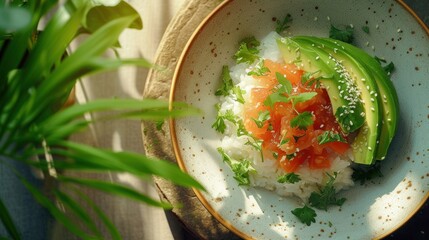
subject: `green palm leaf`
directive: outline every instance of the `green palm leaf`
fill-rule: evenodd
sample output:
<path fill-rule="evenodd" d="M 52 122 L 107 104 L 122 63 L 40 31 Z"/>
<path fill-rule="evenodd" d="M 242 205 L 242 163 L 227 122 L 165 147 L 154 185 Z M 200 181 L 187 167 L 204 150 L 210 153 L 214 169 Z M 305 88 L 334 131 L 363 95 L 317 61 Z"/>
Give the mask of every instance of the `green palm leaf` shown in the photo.
<path fill-rule="evenodd" d="M 116 183 L 112 183 L 98 180 L 67 177 L 59 177 L 58 180 L 65 183 L 70 183 L 79 185 L 90 188 L 99 190 L 107 193 L 129 198 L 135 200 L 143 202 L 153 206 L 165 208 L 170 208 L 173 206 L 168 203 L 155 200 L 148 196 L 137 191 L 133 189 Z"/>
<path fill-rule="evenodd" d="M 101 149 L 65 140 L 76 133 L 83 130 L 95 121 L 107 121 L 119 119 L 146 120 L 159 122 L 171 118 L 191 116 L 202 113 L 198 110 L 183 103 L 173 103 L 171 108 L 167 101 L 148 99 L 141 100 L 129 99 L 104 99 L 76 105 L 60 110 L 61 103 L 66 99 L 78 79 L 86 75 L 113 70 L 125 65 L 141 67 L 154 67 L 144 59 L 127 59 L 102 57 L 106 50 L 118 46 L 118 37 L 127 28 L 141 29 L 142 25 L 141 19 L 136 10 L 123 0 L 100 1 L 96 0 L 67 0 L 60 4 L 58 0 L 10 1 L 9 7 L 5 7 L 5 2 L 0 0 L 0 14 L 4 11 L 17 16 L 29 16 L 13 26 L 3 22 L 3 14 L 0 18 L 0 155 L 22 162 L 39 169 L 59 183 L 74 187 L 76 196 L 55 187 L 52 192 L 55 200 L 51 199 L 22 176 L 18 177 L 37 202 L 44 207 L 73 234 L 83 239 L 103 239 L 101 232 L 87 208 L 89 207 L 104 224 L 112 239 L 121 239 L 119 232 L 103 212 L 90 198 L 77 190 L 77 186 L 93 189 L 158 207 L 171 208 L 171 204 L 154 199 L 128 186 L 105 181 L 64 176 L 69 172 L 89 171 L 99 173 L 128 173 L 145 180 L 155 175 L 168 180 L 178 185 L 204 190 L 203 186 L 172 163 L 131 152 L 117 152 L 107 149 Z M 12 239 L 19 239 L 20 235 L 6 207 L 0 198 L 0 219 Z M 82 33 L 89 34 L 73 52 L 65 53 L 71 42 Z M 40 33 L 37 28 L 41 20 L 54 5 L 58 5 Z M 73 215 L 68 215 L 55 203 L 59 203 Z M 102 117 L 96 118 L 91 114 L 103 111 Z M 3 26 L 12 26 L 14 31 L 10 32 Z M 82 205 L 81 200 L 85 202 L 86 206 Z M 90 115 L 90 120 L 84 117 Z"/>
<path fill-rule="evenodd" d="M 19 232 L 16 227 L 8 210 L 1 199 L 0 200 L 0 219 L 3 224 L 8 232 L 12 238 L 17 240 L 21 239 Z"/>

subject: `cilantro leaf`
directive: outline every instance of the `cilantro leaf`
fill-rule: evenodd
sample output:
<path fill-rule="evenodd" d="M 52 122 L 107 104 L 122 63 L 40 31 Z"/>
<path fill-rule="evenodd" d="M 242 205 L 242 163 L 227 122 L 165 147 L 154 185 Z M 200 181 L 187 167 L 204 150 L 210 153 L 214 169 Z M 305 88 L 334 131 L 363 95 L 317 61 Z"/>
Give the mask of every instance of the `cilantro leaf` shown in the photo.
<path fill-rule="evenodd" d="M 309 226 L 312 224 L 310 223 L 315 223 L 315 218 L 317 215 L 314 209 L 311 208 L 306 205 L 302 208 L 297 208 L 291 211 L 291 213 L 297 217 L 301 222 L 307 224 L 305 225 Z"/>
<path fill-rule="evenodd" d="M 252 139 L 255 141 L 252 141 L 248 140 L 245 144 L 245 145 L 249 145 L 256 149 L 256 150 L 261 151 L 262 151 L 262 145 L 263 141 L 258 139 Z"/>
<path fill-rule="evenodd" d="M 337 199 L 339 198 L 337 198 L 335 189 L 333 185 L 337 175 L 336 171 L 333 176 L 327 173 L 329 179 L 328 181 L 322 189 L 320 189 L 320 192 L 312 192 L 310 196 L 309 201 L 310 205 L 318 209 L 325 210 L 326 212 L 328 208 L 331 204 L 332 205 L 342 206 L 346 199 L 344 198 Z"/>
<path fill-rule="evenodd" d="M 254 37 L 244 38 L 240 43 L 240 45 L 239 49 L 235 54 L 233 58 L 235 59 L 237 63 L 245 63 L 252 64 L 255 60 L 259 59 L 259 51 L 258 46 L 259 48 L 260 42 Z"/>
<path fill-rule="evenodd" d="M 259 63 L 248 73 L 249 77 L 251 75 L 258 76 L 262 76 L 266 75 L 266 73 L 270 72 L 269 68 L 268 68 L 264 65 L 264 61 L 262 60 L 263 61 L 259 61 Z"/>
<path fill-rule="evenodd" d="M 329 33 L 329 37 L 333 39 L 339 40 L 348 43 L 352 43 L 354 38 L 353 35 L 353 28 L 350 26 L 346 26 L 345 29 L 339 29 L 331 25 L 331 27 Z"/>
<path fill-rule="evenodd" d="M 391 73 L 395 70 L 395 66 L 393 62 L 390 62 L 389 64 L 383 67 L 384 71 L 389 75 L 391 75 Z"/>
<path fill-rule="evenodd" d="M 290 125 L 293 128 L 297 127 L 302 130 L 305 130 L 314 123 L 313 118 L 311 113 L 307 111 L 304 112 L 299 114 L 291 120 Z"/>
<path fill-rule="evenodd" d="M 346 142 L 346 140 L 339 134 L 332 131 L 325 131 L 325 132 L 317 137 L 318 142 L 320 145 L 331 142 Z"/>
<path fill-rule="evenodd" d="M 231 169 L 234 173 L 234 179 L 236 179 L 240 186 L 241 185 L 249 185 L 250 181 L 249 176 L 250 176 L 250 172 L 255 171 L 255 170 L 248 159 L 243 159 L 240 161 L 232 159 L 224 150 L 224 149 L 220 147 L 218 148 L 217 149 L 220 154 L 221 154 L 223 161 L 229 165 Z"/>
<path fill-rule="evenodd" d="M 290 100 L 290 98 L 289 98 L 282 93 L 278 92 L 274 92 L 267 97 L 264 102 L 264 105 L 268 106 L 273 107 L 276 102 L 289 102 Z"/>
<path fill-rule="evenodd" d="M 285 138 L 287 139 L 282 138 L 279 144 L 281 146 L 289 142 L 291 140 L 289 139 Z"/>
<path fill-rule="evenodd" d="M 230 75 L 229 67 L 227 66 L 223 66 L 222 71 L 221 79 L 222 83 L 221 86 L 215 93 L 216 96 L 225 96 L 229 95 L 229 91 L 232 90 L 233 86 L 234 86 L 233 81 Z"/>
<path fill-rule="evenodd" d="M 281 87 L 280 86 L 279 90 L 281 93 L 285 93 L 289 94 L 291 93 L 293 88 L 291 82 L 282 74 L 278 72 L 276 72 L 276 78 L 279 83 L 280 83 Z"/>
<path fill-rule="evenodd" d="M 232 89 L 232 91 L 234 95 L 235 100 L 239 102 L 240 103 L 244 104 L 245 102 L 243 95 L 244 93 L 245 95 L 245 91 L 240 88 L 241 87 L 235 86 Z"/>
<path fill-rule="evenodd" d="M 250 135 L 250 134 L 245 127 L 243 122 L 241 119 L 237 121 L 236 122 L 238 128 L 237 129 L 237 136 Z"/>
<path fill-rule="evenodd" d="M 236 179 L 240 186 L 241 185 L 248 185 L 250 184 L 249 173 L 255 170 L 248 159 L 244 159 L 231 165 L 231 168 L 235 175 L 234 174 L 234 179 Z"/>
<path fill-rule="evenodd" d="M 245 144 L 245 145 L 249 145 L 253 147 L 255 149 L 260 152 L 261 160 L 264 161 L 264 157 L 262 149 L 262 146 L 263 140 L 258 139 L 253 137 L 254 136 L 248 135 L 254 140 L 252 141 L 248 140 Z"/>
<path fill-rule="evenodd" d="M 341 105 L 343 106 L 338 107 L 335 113 L 336 114 L 334 114 L 344 133 L 354 132 L 355 131 L 359 129 L 365 122 L 365 117 L 359 114 L 348 114 L 351 112 L 356 110 L 351 109 L 350 106 L 346 105 Z"/>
<path fill-rule="evenodd" d="M 220 113 L 219 111 L 215 121 L 212 125 L 211 127 L 217 131 L 223 134 L 225 131 L 226 127 L 225 120 L 227 120 L 233 123 L 236 123 L 236 118 L 232 110 L 228 110 L 224 113 Z"/>
<path fill-rule="evenodd" d="M 255 123 L 256 124 L 258 128 L 262 128 L 266 121 L 270 119 L 271 118 L 270 113 L 267 109 L 266 111 L 262 111 L 258 113 L 258 119 L 256 119 L 252 118 Z"/>
<path fill-rule="evenodd" d="M 277 178 L 277 182 L 282 183 L 292 183 L 292 184 L 300 181 L 301 180 L 300 176 L 292 172 L 290 173 L 288 173 Z"/>
<path fill-rule="evenodd" d="M 353 171 L 352 178 L 355 182 L 359 181 L 362 186 L 366 181 L 368 181 L 378 177 L 383 177 L 383 174 L 381 170 L 381 166 L 379 161 L 377 161 L 377 162 L 373 164 L 368 166 L 369 165 L 356 166 L 352 167 Z"/>
<path fill-rule="evenodd" d="M 388 64 L 384 66 L 381 65 L 384 65 L 381 63 L 386 63 L 388 62 L 384 59 L 380 58 L 376 56 L 374 57 L 375 59 L 383 68 L 387 75 L 389 75 L 395 70 L 395 66 L 393 62 L 391 62 Z"/>
<path fill-rule="evenodd" d="M 292 95 L 288 97 L 292 100 L 293 105 L 295 105 L 297 103 L 303 102 L 307 101 L 311 99 L 318 94 L 316 93 L 318 92 L 306 92 L 296 95 Z"/>
<path fill-rule="evenodd" d="M 279 34 L 281 34 L 287 29 L 290 27 L 289 25 L 292 21 L 293 20 L 291 15 L 289 14 L 287 14 L 283 20 L 284 21 L 277 20 L 276 23 L 276 27 L 275 31 Z"/>

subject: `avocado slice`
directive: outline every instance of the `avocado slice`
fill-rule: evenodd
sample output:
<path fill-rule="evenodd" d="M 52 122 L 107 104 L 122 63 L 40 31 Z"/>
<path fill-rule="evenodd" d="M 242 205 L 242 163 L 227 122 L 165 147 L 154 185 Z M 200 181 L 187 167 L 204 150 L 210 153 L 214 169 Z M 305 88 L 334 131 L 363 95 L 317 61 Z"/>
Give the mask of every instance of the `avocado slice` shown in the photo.
<path fill-rule="evenodd" d="M 312 73 L 312 77 L 318 78 L 327 91 L 330 98 L 334 113 L 338 113 L 337 115 L 338 120 L 343 132 L 347 134 L 355 131 L 361 127 L 365 123 L 365 118 L 363 114 L 363 105 L 353 92 L 352 87 L 348 82 L 344 75 L 335 70 L 335 61 L 330 60 L 329 54 L 320 54 L 321 49 L 316 49 L 308 43 L 299 42 L 295 41 L 291 38 L 280 38 L 277 42 L 285 62 L 290 63 L 294 63 L 307 72 Z"/>
<path fill-rule="evenodd" d="M 383 160 L 387 154 L 388 149 L 392 141 L 397 129 L 397 123 L 399 111 L 399 105 L 397 93 L 389 77 L 379 63 L 374 58 L 370 56 L 364 51 L 352 45 L 332 39 L 327 38 L 322 41 L 328 41 L 334 44 L 339 48 L 341 48 L 348 53 L 372 70 L 374 76 L 379 90 L 378 96 L 381 103 L 382 115 L 381 131 L 379 139 L 379 143 L 376 154 L 376 160 Z"/>
<path fill-rule="evenodd" d="M 319 42 L 319 38 L 313 37 L 294 37 L 287 40 L 280 40 L 280 42 L 293 42 L 299 47 L 293 50 L 298 52 L 300 62 L 305 62 L 304 67 L 312 64 L 318 65 L 314 57 L 316 55 L 344 79 L 348 88 L 344 89 L 342 85 L 343 81 L 331 81 L 332 84 L 339 89 L 347 91 L 355 98 L 359 98 L 363 106 L 363 111 L 353 111 L 355 100 L 349 101 L 353 105 L 342 105 L 334 109 L 336 118 L 340 124 L 344 122 L 340 115 L 350 116 L 352 114 L 358 114 L 362 117 L 365 117 L 365 120 L 352 144 L 352 148 L 355 162 L 362 164 L 372 164 L 376 154 L 377 148 L 377 143 L 380 132 L 381 117 L 379 109 L 378 87 L 376 83 L 371 69 L 357 60 L 341 48 L 332 45 Z M 340 92 L 333 95 L 329 90 L 331 86 L 327 87 L 328 80 L 321 83 L 326 87 L 331 100 L 337 97 L 344 99 L 343 104 L 348 103 L 345 101 L 350 100 L 350 94 L 346 96 Z M 287 45 L 279 46 L 282 52 L 286 52 L 284 48 L 289 49 Z M 311 50 L 316 54 L 309 57 L 308 50 Z M 355 125 L 351 120 L 349 125 Z"/>

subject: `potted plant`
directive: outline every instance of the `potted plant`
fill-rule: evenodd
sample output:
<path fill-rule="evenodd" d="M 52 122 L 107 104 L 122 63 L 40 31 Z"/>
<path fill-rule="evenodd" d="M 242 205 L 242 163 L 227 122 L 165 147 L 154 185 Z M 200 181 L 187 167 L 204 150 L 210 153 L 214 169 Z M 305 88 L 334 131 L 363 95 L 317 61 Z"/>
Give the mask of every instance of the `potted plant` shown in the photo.
<path fill-rule="evenodd" d="M 166 101 L 149 99 L 104 99 L 64 107 L 76 82 L 83 76 L 109 70 L 113 70 L 125 65 L 152 67 L 145 59 L 134 59 L 108 58 L 102 55 L 105 51 L 119 46 L 118 37 L 127 28 L 142 29 L 142 24 L 139 14 L 123 0 L 68 0 L 64 1 L 50 0 L 2 0 L 0 4 L 0 176 L 9 178 L 7 184 L 3 183 L 0 199 L 0 239 L 23 239 L 22 230 L 26 228 L 17 224 L 17 215 L 12 208 L 34 207 L 27 201 L 22 205 L 6 201 L 10 196 L 3 192 L 9 187 L 10 191 L 14 192 L 21 188 L 31 196 L 31 200 L 46 209 L 47 213 L 61 223 L 76 236 L 83 239 L 99 239 L 103 238 L 92 217 L 78 202 L 76 198 L 84 199 L 85 203 L 102 221 L 113 239 L 121 239 L 117 230 L 94 203 L 74 186 L 83 186 L 139 201 L 159 207 L 170 208 L 169 204 L 152 199 L 130 187 L 114 183 L 85 178 L 84 179 L 63 174 L 68 171 L 125 172 L 141 178 L 154 175 L 170 180 L 180 186 L 202 188 L 200 184 L 183 172 L 176 166 L 161 160 L 130 152 L 117 152 L 107 149 L 100 149 L 67 140 L 71 135 L 86 128 L 91 122 L 82 117 L 86 114 L 93 112 L 107 112 L 100 121 L 108 121 L 125 118 L 161 122 L 170 117 L 188 116 L 199 112 L 185 104 L 175 103 L 171 110 Z M 77 36 L 86 36 L 73 52 L 67 52 L 68 47 Z M 35 169 L 42 171 L 44 179 L 39 181 L 29 172 Z M 59 183 L 67 184 L 68 192 L 58 187 Z M 72 218 L 64 213 L 64 208 L 74 213 Z M 11 179 L 15 179 L 12 190 Z M 42 187 L 49 183 L 47 190 Z"/>

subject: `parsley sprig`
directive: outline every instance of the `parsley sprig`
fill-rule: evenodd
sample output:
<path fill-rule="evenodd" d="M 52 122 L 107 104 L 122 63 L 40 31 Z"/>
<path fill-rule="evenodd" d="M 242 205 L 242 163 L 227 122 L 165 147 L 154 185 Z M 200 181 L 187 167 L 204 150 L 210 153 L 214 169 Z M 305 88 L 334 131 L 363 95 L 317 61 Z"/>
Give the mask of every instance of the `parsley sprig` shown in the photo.
<path fill-rule="evenodd" d="M 240 186 L 241 185 L 249 185 L 250 183 L 250 173 L 254 171 L 256 171 L 255 170 L 251 164 L 250 160 L 246 159 L 244 159 L 238 160 L 234 159 L 225 152 L 223 148 L 219 147 L 217 150 L 221 155 L 224 162 L 228 164 L 233 172 L 234 172 L 234 179 L 236 179 Z"/>
<path fill-rule="evenodd" d="M 353 171 L 352 177 L 353 181 L 358 182 L 362 185 L 366 182 L 374 179 L 375 178 L 383 177 L 383 174 L 381 170 L 381 165 L 379 161 L 377 161 L 377 162 L 373 164 L 368 166 L 366 165 L 357 165 L 352 167 Z"/>
<path fill-rule="evenodd" d="M 332 24 L 329 32 L 329 37 L 333 39 L 339 40 L 348 43 L 352 43 L 354 38 L 353 34 L 354 30 L 352 26 L 346 26 L 345 29 L 340 29 L 335 27 Z"/>
<path fill-rule="evenodd" d="M 298 127 L 298 129 L 303 130 L 305 130 L 314 123 L 312 114 L 310 112 L 306 111 L 301 113 L 300 113 L 295 117 L 291 120 L 290 124 L 292 128 Z"/>
<path fill-rule="evenodd" d="M 395 70 L 395 66 L 393 62 L 389 62 L 391 63 L 386 64 L 388 65 L 382 66 L 387 75 L 389 75 L 389 77 L 394 70 Z M 388 62 L 384 59 L 380 58 L 376 56 L 374 57 L 381 66 L 384 63 L 385 64 Z"/>
<path fill-rule="evenodd" d="M 288 24 L 292 23 L 293 19 L 291 15 L 289 14 L 287 14 L 283 20 L 284 21 L 278 20 L 276 22 L 276 27 L 275 31 L 279 34 L 281 34 L 291 26 Z"/>
<path fill-rule="evenodd" d="M 258 128 L 262 128 L 266 122 L 267 121 L 271 118 L 270 113 L 270 111 L 266 110 L 267 111 L 263 111 L 259 112 L 258 117 L 258 119 L 252 118 L 253 122 L 254 121 Z"/>
<path fill-rule="evenodd" d="M 237 51 L 233 57 L 236 61 L 238 63 L 246 63 L 251 64 L 259 58 L 258 53 L 259 55 L 259 51 L 258 47 L 260 46 L 260 43 L 254 36 L 243 39 L 240 43 L 239 50 Z"/>
<path fill-rule="evenodd" d="M 309 226 L 312 224 L 310 223 L 315 223 L 315 219 L 317 215 L 314 209 L 311 208 L 306 205 L 305 206 L 301 208 L 297 208 L 291 211 L 293 215 L 294 215 L 302 222 Z"/>
<path fill-rule="evenodd" d="M 330 178 L 329 179 L 323 188 L 320 189 L 320 192 L 314 192 L 310 195 L 309 202 L 311 206 L 316 208 L 319 209 L 327 211 L 328 207 L 332 205 L 342 206 L 343 204 L 346 200 L 345 198 L 337 198 L 336 193 L 336 191 L 333 185 L 335 180 L 337 176 L 337 172 L 333 172 L 335 173 L 332 175 L 328 173 L 327 172 L 327 176 Z"/>
<path fill-rule="evenodd" d="M 333 185 L 337 177 L 337 171 L 333 175 L 326 173 L 329 178 L 326 184 L 317 192 L 312 192 L 309 199 L 308 206 L 307 204 L 302 208 L 297 208 L 291 211 L 299 220 L 309 226 L 311 223 L 315 223 L 315 218 L 317 215 L 315 211 L 312 207 L 322 210 L 328 211 L 327 210 L 330 205 L 342 206 L 346 199 L 344 198 L 337 198 L 335 189 Z"/>
<path fill-rule="evenodd" d="M 317 138 L 319 145 L 320 145 L 331 142 L 347 142 L 342 136 L 341 134 L 331 131 L 325 131 L 325 132 L 317 137 Z"/>
<path fill-rule="evenodd" d="M 290 184 L 296 183 L 300 181 L 302 181 L 301 180 L 300 176 L 292 172 L 283 175 L 277 178 L 277 182 L 282 183 L 292 183 Z"/>
<path fill-rule="evenodd" d="M 264 76 L 271 71 L 267 68 L 264 64 L 264 60 L 261 59 L 256 65 L 248 74 L 250 76 Z"/>
<path fill-rule="evenodd" d="M 226 124 L 225 121 L 229 121 L 233 123 L 236 123 L 236 118 L 232 110 L 228 110 L 225 112 L 223 112 L 223 113 L 218 110 L 218 113 L 215 122 L 210 126 L 218 132 L 223 133 L 221 134 L 225 133 L 226 128 Z M 216 107 L 218 108 L 218 106 Z"/>
<path fill-rule="evenodd" d="M 216 96 L 227 96 L 229 95 L 229 91 L 233 89 L 234 85 L 233 81 L 230 75 L 230 71 L 228 66 L 223 66 L 222 70 L 221 79 L 221 86 L 215 93 Z"/>

